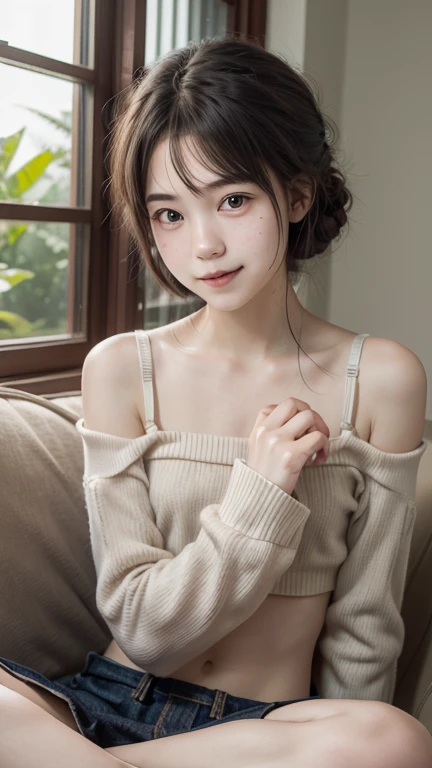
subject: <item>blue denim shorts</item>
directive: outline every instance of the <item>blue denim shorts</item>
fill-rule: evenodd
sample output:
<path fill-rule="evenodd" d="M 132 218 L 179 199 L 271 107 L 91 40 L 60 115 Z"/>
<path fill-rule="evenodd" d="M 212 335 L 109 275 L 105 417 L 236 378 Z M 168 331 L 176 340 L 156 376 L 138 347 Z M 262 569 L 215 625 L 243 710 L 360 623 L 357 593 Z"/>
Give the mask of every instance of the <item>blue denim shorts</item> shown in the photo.
<path fill-rule="evenodd" d="M 19 679 L 43 687 L 67 702 L 81 734 L 99 746 L 105 748 L 146 741 L 205 728 L 210 726 L 242 719 L 263 718 L 273 709 L 300 701 L 320 698 L 312 686 L 310 698 L 271 702 L 265 702 L 234 696 L 218 689 L 213 689 L 167 677 L 163 678 L 136 670 L 93 652 L 89 652 L 82 672 L 72 675 L 63 676 L 53 681 L 33 670 L 17 663 L 0 657 L 0 666 Z"/>

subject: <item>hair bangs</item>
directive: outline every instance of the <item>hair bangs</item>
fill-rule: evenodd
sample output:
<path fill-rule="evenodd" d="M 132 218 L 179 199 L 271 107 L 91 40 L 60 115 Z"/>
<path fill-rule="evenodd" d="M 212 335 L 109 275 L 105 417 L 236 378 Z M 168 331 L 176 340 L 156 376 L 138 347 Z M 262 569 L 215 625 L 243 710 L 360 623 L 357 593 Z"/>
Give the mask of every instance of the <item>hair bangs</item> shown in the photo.
<path fill-rule="evenodd" d="M 197 195 L 201 194 L 201 190 L 197 183 L 199 179 L 192 174 L 185 157 L 185 150 L 189 151 L 199 162 L 206 169 L 218 176 L 227 183 L 249 182 L 257 184 L 270 198 L 277 218 L 280 239 L 282 226 L 282 216 L 266 164 L 254 139 L 254 131 L 248 132 L 243 120 L 236 119 L 235 110 L 226 110 L 222 104 L 213 104 L 213 110 L 199 103 L 199 98 L 194 100 L 184 92 L 180 96 L 176 109 L 171 117 L 168 137 L 170 158 L 176 173 L 188 189 Z M 225 119 L 224 114 L 230 114 L 230 119 Z"/>

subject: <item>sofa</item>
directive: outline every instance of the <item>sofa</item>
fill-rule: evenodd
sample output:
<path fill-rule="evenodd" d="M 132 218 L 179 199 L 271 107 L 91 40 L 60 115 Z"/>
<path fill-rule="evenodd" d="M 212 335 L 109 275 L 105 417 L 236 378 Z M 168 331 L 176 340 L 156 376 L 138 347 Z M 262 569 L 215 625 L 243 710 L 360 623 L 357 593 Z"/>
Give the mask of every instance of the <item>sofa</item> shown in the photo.
<path fill-rule="evenodd" d="M 1 520 L 0 543 L 0 655 L 36 669 L 51 679 L 78 671 L 83 665 L 90 649 L 103 654 L 111 639 L 109 629 L 98 612 L 95 601 L 96 576 L 93 564 L 82 482 L 83 470 L 83 451 L 81 438 L 75 429 L 75 423 L 82 415 L 81 392 L 66 393 L 61 396 L 38 396 L 5 386 L 0 386 L 0 502 Z M 424 436 L 429 445 L 420 462 L 416 495 L 417 517 L 412 542 L 403 607 L 405 626 L 405 643 L 398 665 L 397 687 L 393 703 L 418 719 L 432 732 L 432 449 L 432 422 L 425 422 Z"/>

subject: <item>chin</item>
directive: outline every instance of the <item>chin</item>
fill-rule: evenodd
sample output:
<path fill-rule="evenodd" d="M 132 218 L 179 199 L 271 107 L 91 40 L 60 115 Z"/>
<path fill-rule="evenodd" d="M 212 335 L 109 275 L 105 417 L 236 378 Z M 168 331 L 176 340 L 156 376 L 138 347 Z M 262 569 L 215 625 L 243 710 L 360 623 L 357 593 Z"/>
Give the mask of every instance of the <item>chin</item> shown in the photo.
<path fill-rule="evenodd" d="M 222 296 L 220 301 L 213 301 L 210 299 L 205 300 L 208 306 L 218 311 L 223 312 L 231 312 L 239 310 L 243 307 L 248 304 L 252 297 L 242 300 L 238 298 L 232 297 L 225 297 L 225 301 Z"/>

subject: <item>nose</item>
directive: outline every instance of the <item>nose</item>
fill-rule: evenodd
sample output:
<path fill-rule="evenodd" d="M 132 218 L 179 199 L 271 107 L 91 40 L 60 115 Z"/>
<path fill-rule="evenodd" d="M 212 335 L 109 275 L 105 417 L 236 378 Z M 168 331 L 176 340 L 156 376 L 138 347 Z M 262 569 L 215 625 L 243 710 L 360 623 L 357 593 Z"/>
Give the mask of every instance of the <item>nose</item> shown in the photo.
<path fill-rule="evenodd" d="M 192 252 L 195 257 L 206 260 L 211 258 L 220 256 L 225 253 L 225 244 L 219 230 L 214 223 L 205 219 L 201 219 L 196 221 L 192 229 L 191 238 L 192 236 Z"/>

